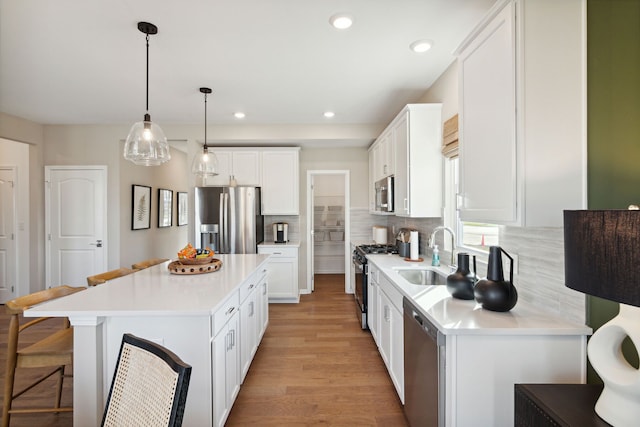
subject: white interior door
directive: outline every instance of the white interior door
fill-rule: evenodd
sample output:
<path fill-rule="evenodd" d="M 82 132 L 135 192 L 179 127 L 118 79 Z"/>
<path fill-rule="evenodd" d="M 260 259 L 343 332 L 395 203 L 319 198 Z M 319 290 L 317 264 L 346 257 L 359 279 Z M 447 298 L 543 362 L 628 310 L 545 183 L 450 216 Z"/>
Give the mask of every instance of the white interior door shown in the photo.
<path fill-rule="evenodd" d="M 105 166 L 45 166 L 46 240 L 46 286 L 50 287 L 65 284 L 75 286 L 86 286 L 86 277 L 106 270 L 107 260 L 107 171 Z"/>
<path fill-rule="evenodd" d="M 309 284 L 309 286 L 312 293 L 315 289 L 315 284 L 314 280 L 315 276 L 315 223 L 315 209 L 312 207 L 309 211 L 309 223 L 308 227 L 310 234 L 309 238 L 308 253 L 309 260 L 308 264 Z M 314 201 L 314 175 L 309 175 L 310 179 L 310 183 L 309 194 L 310 200 Z"/>
<path fill-rule="evenodd" d="M 10 167 L 6 168 L 0 168 L 0 304 L 12 299 L 16 296 L 17 276 L 18 267 L 17 262 L 17 246 L 15 226 L 16 199 L 14 187 L 16 180 L 16 173 L 15 168 Z"/>

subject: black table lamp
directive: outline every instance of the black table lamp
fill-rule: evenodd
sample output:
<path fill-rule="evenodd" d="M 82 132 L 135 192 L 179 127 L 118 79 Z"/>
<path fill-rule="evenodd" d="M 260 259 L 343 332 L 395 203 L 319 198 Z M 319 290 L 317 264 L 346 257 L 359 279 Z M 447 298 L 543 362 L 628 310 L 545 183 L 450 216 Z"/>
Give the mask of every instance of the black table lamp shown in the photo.
<path fill-rule="evenodd" d="M 595 407 L 595 411 L 602 419 L 615 426 L 638 426 L 640 422 L 640 371 L 629 364 L 622 354 L 621 344 L 628 335 L 637 350 L 640 346 L 640 210 L 580 210 L 576 211 L 564 211 L 564 235 L 565 281 L 566 286 L 581 292 L 620 303 L 619 315 L 598 329 L 588 341 L 588 357 L 594 369 L 601 377 L 604 387 Z"/>

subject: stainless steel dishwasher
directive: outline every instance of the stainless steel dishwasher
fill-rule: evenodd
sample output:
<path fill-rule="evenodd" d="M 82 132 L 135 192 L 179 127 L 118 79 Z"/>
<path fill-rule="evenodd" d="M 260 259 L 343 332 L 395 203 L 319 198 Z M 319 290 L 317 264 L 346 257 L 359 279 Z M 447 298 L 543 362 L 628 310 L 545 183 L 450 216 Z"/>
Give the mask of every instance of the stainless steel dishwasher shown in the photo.
<path fill-rule="evenodd" d="M 405 402 L 404 409 L 407 420 L 412 427 L 443 427 L 445 423 L 444 417 L 445 405 L 445 343 L 446 337 L 405 297 L 403 301 L 404 341 L 404 370 Z"/>

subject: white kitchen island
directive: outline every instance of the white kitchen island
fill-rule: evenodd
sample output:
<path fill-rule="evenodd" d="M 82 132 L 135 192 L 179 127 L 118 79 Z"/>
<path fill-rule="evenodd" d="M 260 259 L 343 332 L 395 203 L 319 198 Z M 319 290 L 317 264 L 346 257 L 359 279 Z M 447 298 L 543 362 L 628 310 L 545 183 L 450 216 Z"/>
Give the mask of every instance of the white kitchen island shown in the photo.
<path fill-rule="evenodd" d="M 68 317 L 74 328 L 74 426 L 96 426 L 100 423 L 118 355 L 123 333 L 130 333 L 156 342 L 170 349 L 193 367 L 189 388 L 183 426 L 206 426 L 223 424 L 239 389 L 241 379 L 240 368 L 245 364 L 240 357 L 252 357 L 263 334 L 268 319 L 266 272 L 268 255 L 248 254 L 244 255 L 216 255 L 222 262 L 222 268 L 216 272 L 192 275 L 169 274 L 167 262 L 54 301 L 37 306 L 25 312 L 26 317 L 46 316 Z M 247 329 L 239 320 L 246 304 L 249 320 L 256 312 L 262 320 Z M 247 338 L 241 335 L 246 330 L 255 335 L 253 349 L 240 352 L 237 346 Z M 265 304 L 256 302 L 264 295 Z"/>

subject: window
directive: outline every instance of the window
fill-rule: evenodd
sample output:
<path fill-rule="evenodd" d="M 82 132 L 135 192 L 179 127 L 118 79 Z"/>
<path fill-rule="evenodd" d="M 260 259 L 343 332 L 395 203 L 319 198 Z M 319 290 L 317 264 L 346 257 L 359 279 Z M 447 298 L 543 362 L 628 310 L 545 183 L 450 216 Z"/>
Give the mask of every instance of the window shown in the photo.
<path fill-rule="evenodd" d="M 456 201 L 459 190 L 459 160 L 457 156 L 446 158 L 445 163 L 445 225 L 455 230 L 457 238 L 456 245 L 460 248 L 477 251 L 488 252 L 488 246 L 499 245 L 499 228 L 497 225 L 471 222 L 465 222 L 461 221 Z"/>

